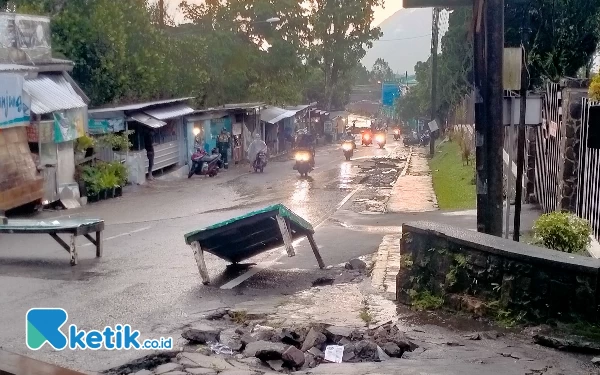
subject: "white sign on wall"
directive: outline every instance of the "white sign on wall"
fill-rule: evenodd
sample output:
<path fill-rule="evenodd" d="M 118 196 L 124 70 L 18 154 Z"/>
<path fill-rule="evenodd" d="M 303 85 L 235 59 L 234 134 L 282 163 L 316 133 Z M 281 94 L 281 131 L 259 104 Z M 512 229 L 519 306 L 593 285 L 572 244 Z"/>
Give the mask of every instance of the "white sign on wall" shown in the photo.
<path fill-rule="evenodd" d="M 21 75 L 13 74 L 0 74 L 0 129 L 5 128 L 19 126 L 27 126 L 30 122 L 30 100 L 23 90 L 23 85 L 24 79 Z"/>

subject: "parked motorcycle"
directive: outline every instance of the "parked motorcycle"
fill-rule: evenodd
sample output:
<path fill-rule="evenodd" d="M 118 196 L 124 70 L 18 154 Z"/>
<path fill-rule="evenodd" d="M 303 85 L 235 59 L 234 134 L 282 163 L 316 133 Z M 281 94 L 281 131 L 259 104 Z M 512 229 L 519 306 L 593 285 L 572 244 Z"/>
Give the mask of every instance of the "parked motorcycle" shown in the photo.
<path fill-rule="evenodd" d="M 420 145 L 423 146 L 429 145 L 430 141 L 430 133 L 428 132 L 426 132 L 422 134 L 420 138 Z"/>
<path fill-rule="evenodd" d="M 420 143 L 420 139 L 417 135 L 416 132 L 413 131 L 410 135 L 408 135 L 403 138 L 403 142 L 405 146 L 410 146 L 417 145 Z"/>
<path fill-rule="evenodd" d="M 363 146 L 367 146 L 371 145 L 373 141 L 370 133 L 364 132 L 366 133 L 363 133 L 361 138 L 361 142 Z"/>
<path fill-rule="evenodd" d="M 265 168 L 267 164 L 267 158 L 266 151 L 264 150 L 258 153 L 255 160 L 254 159 L 253 166 L 253 167 L 256 173 L 257 172 L 263 173 Z"/>
<path fill-rule="evenodd" d="M 394 140 L 396 141 L 400 140 L 401 136 L 400 131 L 399 129 L 395 129 L 394 132 Z"/>
<path fill-rule="evenodd" d="M 353 155 L 353 152 L 356 146 L 354 142 L 352 141 L 344 141 L 342 145 L 343 152 L 345 157 L 347 161 L 349 161 Z"/>
<path fill-rule="evenodd" d="M 383 133 L 377 133 L 375 137 L 377 143 L 382 150 L 385 147 L 386 143 L 386 135 Z"/>
<path fill-rule="evenodd" d="M 311 151 L 305 150 L 297 150 L 294 156 L 296 161 L 294 168 L 296 170 L 299 172 L 301 177 L 307 177 L 309 172 L 313 171 L 312 156 Z"/>
<path fill-rule="evenodd" d="M 210 177 L 215 177 L 218 173 L 220 166 L 222 162 L 220 154 L 209 154 L 202 149 L 198 149 L 191 157 L 192 165 L 190 166 L 190 170 L 188 174 L 188 178 L 190 178 L 194 175 L 207 175 Z"/>

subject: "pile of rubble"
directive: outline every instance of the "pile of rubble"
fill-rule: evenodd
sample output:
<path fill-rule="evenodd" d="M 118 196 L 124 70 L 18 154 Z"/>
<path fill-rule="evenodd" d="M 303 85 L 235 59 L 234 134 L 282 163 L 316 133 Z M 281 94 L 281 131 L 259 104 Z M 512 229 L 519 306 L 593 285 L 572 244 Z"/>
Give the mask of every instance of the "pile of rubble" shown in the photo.
<path fill-rule="evenodd" d="M 348 363 L 382 361 L 391 358 L 400 358 L 404 353 L 414 351 L 418 346 L 393 324 L 390 322 L 372 329 L 359 329 L 350 327 L 317 325 L 310 327 L 282 328 L 278 329 L 258 324 L 253 325 L 245 324 L 235 329 L 233 333 L 229 330 L 222 330 L 205 326 L 192 327 L 183 332 L 182 336 L 192 344 L 204 344 L 209 346 L 213 353 L 229 355 L 237 359 L 254 358 L 269 366 L 272 370 L 282 372 L 313 368 L 324 362 L 350 362 Z M 329 353 L 337 352 L 338 358 L 333 359 Z"/>

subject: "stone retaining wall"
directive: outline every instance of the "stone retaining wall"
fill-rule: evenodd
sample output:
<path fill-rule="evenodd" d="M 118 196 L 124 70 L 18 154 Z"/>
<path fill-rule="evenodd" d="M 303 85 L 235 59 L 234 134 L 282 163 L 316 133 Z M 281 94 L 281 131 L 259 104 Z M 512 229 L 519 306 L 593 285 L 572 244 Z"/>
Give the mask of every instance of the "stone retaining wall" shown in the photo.
<path fill-rule="evenodd" d="M 401 244 L 401 269 L 397 277 L 397 299 L 399 303 L 411 304 L 424 296 L 438 300 L 443 299 L 443 304 L 451 309 L 464 310 L 481 315 L 521 315 L 532 321 L 544 321 L 550 319 L 565 321 L 580 319 L 596 322 L 600 320 L 600 260 L 531 246 L 492 236 L 431 222 L 404 223 Z"/>

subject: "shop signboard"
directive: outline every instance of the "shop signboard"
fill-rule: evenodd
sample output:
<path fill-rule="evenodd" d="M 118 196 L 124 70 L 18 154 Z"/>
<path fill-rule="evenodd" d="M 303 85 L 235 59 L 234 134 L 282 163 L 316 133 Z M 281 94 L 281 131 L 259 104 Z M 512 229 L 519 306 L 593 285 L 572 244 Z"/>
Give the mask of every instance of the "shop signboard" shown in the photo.
<path fill-rule="evenodd" d="M 383 83 L 382 88 L 382 105 L 388 107 L 393 107 L 395 103 L 396 98 L 400 96 L 400 87 L 398 83 Z"/>
<path fill-rule="evenodd" d="M 16 74 L 0 74 L 0 129 L 5 128 L 19 126 L 25 126 L 29 125 L 30 119 L 30 99 L 23 91 L 23 86 L 24 78 Z"/>
<path fill-rule="evenodd" d="M 0 13 L 0 60 L 6 60 L 15 63 L 36 61 L 47 61 L 51 59 L 51 46 L 50 19 L 46 17 L 16 14 L 12 13 Z"/>
<path fill-rule="evenodd" d="M 333 125 L 332 121 L 325 121 L 324 124 L 324 132 L 330 134 L 333 132 Z"/>
<path fill-rule="evenodd" d="M 89 119 L 88 124 L 88 130 L 89 134 L 104 134 L 123 131 L 125 130 L 125 123 L 123 119 Z"/>
<path fill-rule="evenodd" d="M 70 110 L 59 112 L 54 112 L 54 143 L 61 143 L 74 140 L 85 135 L 85 109 Z"/>

